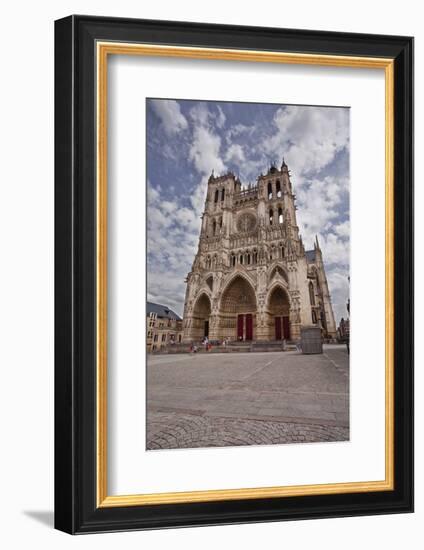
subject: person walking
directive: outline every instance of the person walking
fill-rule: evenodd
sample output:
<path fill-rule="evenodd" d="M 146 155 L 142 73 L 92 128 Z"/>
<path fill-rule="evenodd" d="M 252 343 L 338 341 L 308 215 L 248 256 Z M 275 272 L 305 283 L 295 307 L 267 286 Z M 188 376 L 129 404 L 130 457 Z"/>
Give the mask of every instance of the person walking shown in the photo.
<path fill-rule="evenodd" d="M 203 341 L 204 347 L 206 352 L 207 350 L 208 352 L 209 346 L 209 341 L 207 336 L 206 335 Z"/>

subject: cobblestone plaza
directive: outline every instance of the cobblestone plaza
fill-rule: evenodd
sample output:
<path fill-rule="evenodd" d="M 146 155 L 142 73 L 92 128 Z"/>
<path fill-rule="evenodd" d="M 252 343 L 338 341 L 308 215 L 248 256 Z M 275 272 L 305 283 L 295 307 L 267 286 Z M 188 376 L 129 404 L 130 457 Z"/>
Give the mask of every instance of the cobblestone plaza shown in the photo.
<path fill-rule="evenodd" d="M 325 345 L 323 355 L 304 355 L 296 351 L 281 352 L 174 355 L 148 356 L 147 388 L 147 450 L 161 449 L 316 442 L 349 440 L 349 357 L 344 345 Z"/>

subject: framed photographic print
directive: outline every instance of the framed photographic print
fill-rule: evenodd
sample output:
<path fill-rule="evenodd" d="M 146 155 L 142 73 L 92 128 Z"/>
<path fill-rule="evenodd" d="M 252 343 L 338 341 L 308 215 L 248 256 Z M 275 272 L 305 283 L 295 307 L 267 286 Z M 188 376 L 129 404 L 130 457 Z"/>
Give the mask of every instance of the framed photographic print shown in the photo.
<path fill-rule="evenodd" d="M 62 531 L 78 533 L 404 512 L 413 510 L 413 238 L 412 234 L 413 152 L 413 38 L 403 37 L 76 16 L 55 22 L 55 343 L 55 526 Z"/>

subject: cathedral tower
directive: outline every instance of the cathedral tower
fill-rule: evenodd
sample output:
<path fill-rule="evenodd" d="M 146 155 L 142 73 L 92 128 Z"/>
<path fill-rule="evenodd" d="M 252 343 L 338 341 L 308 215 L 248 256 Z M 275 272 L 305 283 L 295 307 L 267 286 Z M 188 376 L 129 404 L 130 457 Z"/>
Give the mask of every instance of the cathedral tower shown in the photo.
<path fill-rule="evenodd" d="M 209 178 L 198 248 L 191 271 L 188 275 L 183 319 L 184 341 L 200 341 L 205 335 L 214 340 L 288 340 L 299 340 L 301 326 L 320 325 L 324 338 L 335 338 L 336 329 L 321 250 L 317 240 L 313 250 L 305 251 L 296 221 L 296 205 L 288 167 L 284 160 L 280 168 L 272 164 L 265 175 L 261 174 L 256 183 L 243 188 L 239 179 L 232 173 L 217 177 L 212 173 Z"/>

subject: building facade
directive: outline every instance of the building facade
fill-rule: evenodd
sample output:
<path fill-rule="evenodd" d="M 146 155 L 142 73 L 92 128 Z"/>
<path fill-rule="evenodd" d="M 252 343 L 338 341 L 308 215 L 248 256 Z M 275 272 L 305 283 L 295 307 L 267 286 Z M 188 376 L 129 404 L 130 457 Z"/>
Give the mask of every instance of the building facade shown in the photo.
<path fill-rule="evenodd" d="M 183 331 L 182 326 L 182 319 L 174 312 L 165 306 L 147 301 L 146 316 L 147 314 L 147 352 L 154 352 L 160 351 L 167 346 L 171 346 L 182 342 Z"/>
<path fill-rule="evenodd" d="M 348 319 L 341 318 L 338 329 L 337 330 L 337 336 L 339 341 L 344 342 L 349 339 L 350 335 L 350 320 Z"/>
<path fill-rule="evenodd" d="M 283 159 L 282 167 L 271 166 L 265 175 L 259 175 L 256 184 L 243 189 L 240 180 L 232 173 L 217 177 L 212 174 L 209 178 L 198 248 L 191 270 L 188 275 L 183 318 L 184 342 L 199 341 L 206 335 L 212 340 L 245 340 L 268 341 L 285 339 L 295 341 L 299 339 L 301 326 L 319 325 L 325 338 L 334 339 L 337 334 L 321 249 L 316 238 L 313 250 L 305 251 L 296 221 L 296 205 L 288 168 Z"/>

